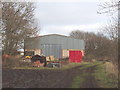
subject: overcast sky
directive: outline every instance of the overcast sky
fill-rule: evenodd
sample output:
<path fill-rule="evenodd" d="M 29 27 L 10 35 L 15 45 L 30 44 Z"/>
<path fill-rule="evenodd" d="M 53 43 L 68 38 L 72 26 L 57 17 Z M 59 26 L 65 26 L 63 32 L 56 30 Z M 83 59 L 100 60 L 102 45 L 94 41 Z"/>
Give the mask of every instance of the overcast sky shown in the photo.
<path fill-rule="evenodd" d="M 50 2 L 37 2 L 35 3 L 36 7 L 35 14 L 35 18 L 37 22 L 39 27 L 40 27 L 40 35 L 52 34 L 56 34 L 69 35 L 70 32 L 75 30 L 79 30 L 91 32 L 98 32 L 100 27 L 105 25 L 106 24 L 109 17 L 108 15 L 104 14 L 97 14 L 98 9 L 99 11 L 99 6 L 100 2 L 96 0 L 97 1 L 89 2 L 91 0 L 86 0 L 83 2 Z"/>

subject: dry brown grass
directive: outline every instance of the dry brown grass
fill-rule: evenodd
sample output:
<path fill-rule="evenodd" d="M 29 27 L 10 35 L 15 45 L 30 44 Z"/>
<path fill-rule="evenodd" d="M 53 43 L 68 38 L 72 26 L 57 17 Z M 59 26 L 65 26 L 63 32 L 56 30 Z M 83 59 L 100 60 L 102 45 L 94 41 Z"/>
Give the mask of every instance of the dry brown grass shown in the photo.
<path fill-rule="evenodd" d="M 106 72 L 107 72 L 112 75 L 115 75 L 115 77 L 118 77 L 118 69 L 117 65 L 115 65 L 111 62 L 106 62 L 105 64 L 106 68 Z"/>

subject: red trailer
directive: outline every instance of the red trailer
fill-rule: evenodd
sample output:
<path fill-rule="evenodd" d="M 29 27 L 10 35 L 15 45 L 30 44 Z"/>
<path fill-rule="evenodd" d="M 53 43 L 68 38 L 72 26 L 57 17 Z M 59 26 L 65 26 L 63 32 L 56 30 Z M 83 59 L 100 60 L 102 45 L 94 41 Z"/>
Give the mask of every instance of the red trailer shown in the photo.
<path fill-rule="evenodd" d="M 71 51 L 73 50 L 69 51 L 69 62 L 71 62 L 80 63 L 82 59 L 82 52 L 80 51 Z"/>

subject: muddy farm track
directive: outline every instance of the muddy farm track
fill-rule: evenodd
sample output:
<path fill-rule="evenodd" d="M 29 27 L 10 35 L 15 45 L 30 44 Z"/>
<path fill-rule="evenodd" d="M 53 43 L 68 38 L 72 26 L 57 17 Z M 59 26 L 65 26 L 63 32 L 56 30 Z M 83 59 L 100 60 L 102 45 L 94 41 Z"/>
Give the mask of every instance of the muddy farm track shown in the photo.
<path fill-rule="evenodd" d="M 3 88 L 70 88 L 72 84 L 74 77 L 83 73 L 88 73 L 88 75 L 84 78 L 85 80 L 82 84 L 81 88 L 99 88 L 98 84 L 96 82 L 95 78 L 91 75 L 94 71 L 95 66 L 91 67 L 81 70 L 79 68 L 83 66 L 78 66 L 71 69 L 65 70 L 32 70 L 34 69 L 30 70 L 24 70 L 26 69 L 21 70 L 3 69 L 2 78 L 3 79 L 2 82 L 3 82 L 2 84 Z"/>

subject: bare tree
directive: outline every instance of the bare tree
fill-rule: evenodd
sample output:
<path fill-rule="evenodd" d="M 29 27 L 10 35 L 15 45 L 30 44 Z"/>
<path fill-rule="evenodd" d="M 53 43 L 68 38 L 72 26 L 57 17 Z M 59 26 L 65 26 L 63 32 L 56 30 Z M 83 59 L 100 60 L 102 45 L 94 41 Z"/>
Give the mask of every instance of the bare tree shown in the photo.
<path fill-rule="evenodd" d="M 99 14 L 107 13 L 111 14 L 115 14 L 113 13 L 118 12 L 119 0 L 110 0 L 112 1 L 107 1 L 103 3 L 102 3 L 98 6 L 100 7 L 98 11 Z"/>
<path fill-rule="evenodd" d="M 105 33 L 108 38 L 109 38 L 111 42 L 110 45 L 111 49 L 110 53 L 111 51 L 110 55 L 111 53 L 111 58 L 113 63 L 118 63 L 118 34 L 119 30 L 120 30 L 118 25 L 119 25 L 118 21 L 119 17 L 118 15 L 120 8 L 119 6 L 120 2 L 119 0 L 112 0 L 109 2 L 105 2 L 100 5 L 100 8 L 99 13 L 101 14 L 108 13 L 106 14 L 111 14 L 112 15 L 111 18 L 112 16 L 112 21 L 109 21 L 108 25 L 107 25 L 101 29 L 103 33 Z"/>
<path fill-rule="evenodd" d="M 26 2 L 22 3 L 24 2 L 2 2 L 2 37 L 3 41 L 2 39 L 4 53 L 9 54 L 14 54 L 14 50 L 15 51 L 20 48 L 21 43 L 23 43 L 23 42 L 26 37 L 30 37 L 36 35 L 38 30 L 37 29 L 37 28 L 34 23 L 34 11 L 35 7 L 33 3 Z"/>
<path fill-rule="evenodd" d="M 77 30 L 78 31 L 72 31 L 70 34 L 71 37 L 84 40 L 85 42 L 85 56 L 90 59 L 98 59 L 96 60 L 100 59 L 104 59 L 103 60 L 107 58 L 107 59 L 111 57 L 111 53 L 110 52 L 112 48 L 109 46 L 111 42 L 108 38 L 101 33 L 95 34 L 92 32 L 85 32 Z"/>
<path fill-rule="evenodd" d="M 110 52 L 111 56 L 110 56 L 113 63 L 117 64 L 118 62 L 118 24 L 115 20 L 114 23 L 112 20 L 112 22 L 101 29 L 103 33 L 105 33 L 108 38 L 109 38 L 111 43 L 109 45 L 111 49 L 110 48 L 111 51 Z"/>

